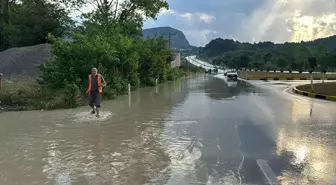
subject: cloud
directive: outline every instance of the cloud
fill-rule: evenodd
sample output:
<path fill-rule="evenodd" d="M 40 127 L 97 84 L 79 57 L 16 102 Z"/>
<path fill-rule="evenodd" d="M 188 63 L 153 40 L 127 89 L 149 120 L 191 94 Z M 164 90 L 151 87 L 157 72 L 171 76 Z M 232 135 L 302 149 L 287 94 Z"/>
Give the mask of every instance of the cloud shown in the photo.
<path fill-rule="evenodd" d="M 209 1 L 199 0 L 168 0 L 170 10 L 163 9 L 160 13 L 157 20 L 147 20 L 144 25 L 144 28 L 163 26 L 171 26 L 184 32 L 190 43 L 197 46 L 201 46 L 207 44 L 210 40 L 220 37 L 233 39 L 246 42 L 263 41 L 283 42 L 292 41 L 311 40 L 336 34 L 336 0 L 213 0 Z M 92 11 L 94 7 L 90 6 L 83 7 L 81 11 L 86 12 Z M 78 12 L 72 12 L 72 18 L 81 14 Z"/>
<path fill-rule="evenodd" d="M 171 9 L 161 13 L 156 21 L 149 20 L 145 23 L 145 27 L 166 26 L 170 26 L 179 29 L 185 33 L 190 43 L 196 45 L 203 45 L 213 39 L 218 37 L 235 39 L 241 41 L 246 41 L 250 42 L 259 41 L 270 41 L 279 42 L 309 40 L 330 36 L 336 34 L 336 1 L 332 0 L 224 0 L 212 0 L 211 2 L 202 0 L 168 0 Z"/>
<path fill-rule="evenodd" d="M 164 9 L 159 13 L 159 17 L 170 15 L 174 15 L 174 16 L 183 18 L 186 21 L 193 22 L 197 22 L 201 21 L 207 24 L 208 24 L 212 23 L 215 19 L 215 17 L 209 14 L 203 13 L 197 13 L 199 12 L 193 13 L 180 13 L 174 10 L 169 9 L 169 10 Z"/>
<path fill-rule="evenodd" d="M 277 42 L 311 40 L 336 34 L 335 24 L 336 22 L 335 15 L 336 6 L 335 2 L 328 0 L 269 0 L 268 3 L 264 3 L 262 7 L 253 11 L 252 15 L 243 19 L 240 26 L 242 28 L 242 32 L 237 32 L 240 34 L 247 34 L 246 30 L 253 30 L 253 33 L 248 36 L 244 35 L 246 40 L 251 41 L 252 37 L 258 40 L 264 41 L 265 40 L 269 40 Z"/>
<path fill-rule="evenodd" d="M 210 28 L 209 24 L 210 25 L 216 21 L 216 17 L 210 14 L 202 12 L 196 12 L 192 13 L 188 12 L 181 13 L 175 10 L 171 9 L 169 10 L 165 10 L 161 11 L 156 21 L 150 20 L 145 23 L 144 28 L 147 28 L 161 26 L 170 26 L 178 29 L 182 31 L 186 36 L 189 41 L 194 41 L 194 45 L 202 45 L 206 44 L 207 40 L 207 35 L 213 32 Z"/>
<path fill-rule="evenodd" d="M 78 19 L 81 15 L 83 13 L 88 13 L 93 11 L 94 9 L 93 5 L 89 4 L 87 4 L 78 11 L 79 10 L 74 10 L 70 13 L 70 17 L 72 17 L 74 19 Z"/>
<path fill-rule="evenodd" d="M 86 1 L 89 3 L 86 3 L 83 7 L 78 10 L 72 10 L 70 14 L 70 18 L 71 17 L 75 19 L 78 19 L 82 14 L 83 13 L 89 13 L 96 9 L 99 2 L 100 5 L 101 3 L 101 1 L 96 0 L 92 0 L 90 1 Z M 115 4 L 116 5 L 118 1 L 118 5 L 117 8 L 118 10 L 120 9 L 122 4 L 126 2 L 126 0 L 117 0 L 119 1 L 113 0 L 107 0 L 108 2 L 112 2 L 112 7 L 115 8 Z"/>

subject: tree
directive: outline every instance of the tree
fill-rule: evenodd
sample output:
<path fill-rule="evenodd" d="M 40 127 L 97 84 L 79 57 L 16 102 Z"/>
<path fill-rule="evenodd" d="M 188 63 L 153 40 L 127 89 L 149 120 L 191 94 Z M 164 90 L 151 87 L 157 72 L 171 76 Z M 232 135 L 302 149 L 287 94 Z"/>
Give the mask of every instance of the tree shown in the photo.
<path fill-rule="evenodd" d="M 309 65 L 310 69 L 310 73 L 312 73 L 315 69 L 317 65 L 317 61 L 316 57 L 309 57 L 308 60 Z"/>
<path fill-rule="evenodd" d="M 297 45 L 295 48 L 294 52 L 294 56 L 293 56 L 295 61 L 299 67 L 299 69 L 304 69 L 302 70 L 306 69 L 305 62 L 308 58 L 310 54 L 309 50 L 304 46 L 302 45 Z"/>
<path fill-rule="evenodd" d="M 268 52 L 263 56 L 264 65 L 265 64 L 266 64 L 270 61 L 272 57 L 272 53 Z"/>
<path fill-rule="evenodd" d="M 127 91 L 128 83 L 134 89 L 142 85 L 154 85 L 157 78 L 161 83 L 169 79 L 174 79 L 176 75 L 180 75 L 177 71 L 169 68 L 170 63 L 173 57 L 171 50 L 167 46 L 167 41 L 160 37 L 147 40 L 140 39 L 141 34 L 136 31 L 142 28 L 143 19 L 138 12 L 143 11 L 145 15 L 152 18 L 157 15 L 160 9 L 166 7 L 167 4 L 159 0 L 150 0 L 134 1 L 125 1 L 119 6 L 119 1 L 95 1 L 90 1 L 95 8 L 91 13 L 84 14 L 85 20 L 82 25 L 76 28 L 77 33 L 73 34 L 74 42 L 66 42 L 61 39 L 50 38 L 53 43 L 53 53 L 56 57 L 41 66 L 42 73 L 42 77 L 48 87 L 52 89 L 61 89 L 65 87 L 64 84 L 73 84 L 79 87 L 82 91 L 85 90 L 87 82 L 87 73 L 94 65 L 103 74 L 110 85 L 105 90 L 105 97 L 112 97 L 117 94 L 121 94 Z M 79 7 L 87 1 L 80 2 L 74 0 L 72 6 Z"/>
<path fill-rule="evenodd" d="M 126 34 L 134 37 L 138 36 L 142 34 L 142 27 L 144 20 L 148 18 L 155 19 L 159 12 L 163 9 L 169 9 L 168 3 L 164 0 L 140 0 L 136 1 L 132 0 L 71 0 L 65 2 L 67 4 L 75 9 L 79 9 L 85 5 L 90 5 L 94 8 L 93 11 L 82 15 L 82 17 L 86 20 L 86 24 L 95 25 L 102 33 L 107 34 L 111 34 L 117 32 Z M 59 2 L 64 2 L 63 0 L 53 0 Z"/>
<path fill-rule="evenodd" d="M 276 64 L 283 70 L 286 66 L 287 68 L 287 60 L 282 56 L 278 56 L 276 59 Z"/>
<path fill-rule="evenodd" d="M 2 51 L 8 48 L 7 35 L 6 37 L 5 30 L 5 25 L 8 25 L 9 23 L 9 0 L 2 0 L 0 3 L 0 15 L 1 13 L 0 20 L 0 51 Z"/>
<path fill-rule="evenodd" d="M 3 45 L 3 49 L 10 47 L 18 47 L 35 45 L 45 43 L 47 42 L 47 37 L 48 33 L 52 34 L 56 37 L 62 37 L 66 35 L 71 30 L 73 23 L 72 19 L 68 16 L 68 12 L 65 10 L 58 4 L 51 3 L 45 0 L 26 0 L 21 2 L 13 1 L 8 2 L 8 9 L 7 17 L 8 21 L 2 21 L 3 38 L 4 40 Z"/>

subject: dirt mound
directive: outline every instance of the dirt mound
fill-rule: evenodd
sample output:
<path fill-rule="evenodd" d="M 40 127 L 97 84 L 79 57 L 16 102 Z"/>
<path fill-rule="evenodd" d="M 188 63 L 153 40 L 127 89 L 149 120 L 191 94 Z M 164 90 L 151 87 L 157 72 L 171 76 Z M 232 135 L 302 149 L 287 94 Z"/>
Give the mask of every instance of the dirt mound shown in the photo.
<path fill-rule="evenodd" d="M 35 77 L 33 78 L 39 77 L 40 73 L 39 68 L 38 70 L 38 65 L 42 63 L 47 59 L 51 57 L 51 44 L 39 44 L 41 45 L 29 46 L 27 47 L 13 48 L 0 52 L 0 72 L 4 74 L 4 78 L 9 77 Z"/>

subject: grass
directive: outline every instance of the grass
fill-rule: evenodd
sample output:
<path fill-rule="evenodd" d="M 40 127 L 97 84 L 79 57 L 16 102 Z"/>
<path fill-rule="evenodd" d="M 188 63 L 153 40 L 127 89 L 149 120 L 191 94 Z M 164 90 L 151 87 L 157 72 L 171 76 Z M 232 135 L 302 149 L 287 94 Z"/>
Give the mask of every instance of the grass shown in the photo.
<path fill-rule="evenodd" d="M 34 106 L 37 102 L 32 100 L 37 98 L 38 94 L 39 88 L 38 84 L 33 81 L 29 80 L 18 79 L 16 80 L 3 80 L 2 83 L 2 88 L 0 92 L 0 105 L 3 109 L 3 107 L 8 107 L 12 109 L 17 108 L 19 109 L 23 107 Z"/>
<path fill-rule="evenodd" d="M 336 96 L 336 82 L 329 82 L 327 83 L 320 83 L 314 84 L 313 89 L 314 87 L 314 91 L 312 91 L 311 86 L 311 84 L 304 85 L 300 86 L 297 86 L 297 89 L 303 91 L 314 93 L 322 95 L 331 96 Z"/>
<path fill-rule="evenodd" d="M 238 73 L 241 78 L 246 78 L 246 74 L 248 79 L 252 79 L 271 78 L 283 78 L 288 79 L 286 78 L 295 79 L 305 79 L 309 80 L 310 78 L 310 74 L 308 73 L 289 73 L 273 72 L 269 72 L 251 71 L 241 71 Z M 323 74 L 321 73 L 313 73 L 314 80 L 315 79 L 321 79 L 323 78 Z M 324 80 L 325 79 L 329 78 L 336 79 L 336 74 L 325 74 L 324 76 Z"/>
<path fill-rule="evenodd" d="M 0 108 L 3 110 L 22 110 L 45 109 L 50 109 L 67 108 L 76 106 L 82 104 L 84 104 L 83 100 L 79 101 L 75 100 L 73 101 L 69 100 L 69 96 L 61 91 L 51 91 L 40 85 L 34 80 L 28 79 L 16 79 L 12 80 L 2 80 L 2 88 L 0 92 Z"/>

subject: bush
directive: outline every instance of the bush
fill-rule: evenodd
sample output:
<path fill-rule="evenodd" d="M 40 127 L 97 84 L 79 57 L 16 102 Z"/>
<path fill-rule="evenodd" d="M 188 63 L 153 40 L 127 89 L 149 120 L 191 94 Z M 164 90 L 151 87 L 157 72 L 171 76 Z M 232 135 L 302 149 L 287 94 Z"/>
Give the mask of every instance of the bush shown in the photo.
<path fill-rule="evenodd" d="M 173 54 L 166 46 L 166 41 L 162 38 L 158 38 L 146 40 L 133 40 L 126 36 L 117 35 L 113 38 L 99 35 L 89 36 L 76 33 L 74 42 L 66 42 L 62 40 L 53 40 L 52 51 L 55 57 L 46 61 L 40 67 L 42 73 L 41 77 L 36 81 L 21 81 L 7 88 L 0 92 L 0 96 L 1 106 L 24 107 L 38 109 L 73 108 L 88 102 L 81 100 L 77 100 L 76 97 L 87 90 L 88 80 L 88 76 L 93 66 L 97 67 L 99 72 L 103 75 L 107 85 L 104 89 L 103 99 L 112 99 L 118 95 L 127 93 L 129 83 L 133 91 L 140 86 L 154 85 L 157 78 L 161 83 L 170 80 L 174 80 L 185 75 L 187 70 L 200 71 L 200 68 L 182 66 L 181 68 L 176 68 L 172 69 L 169 67 Z"/>
<path fill-rule="evenodd" d="M 155 83 L 155 79 L 160 79 L 160 81 L 166 81 L 166 77 L 172 52 L 166 46 L 166 42 L 163 38 L 158 38 L 146 40 L 139 39 L 134 41 L 130 38 L 126 36 L 117 35 L 113 38 L 98 35 L 92 36 L 77 34 L 74 37 L 76 42 L 66 42 L 62 40 L 55 40 L 52 48 L 53 54 L 57 57 L 48 61 L 41 66 L 43 80 L 47 86 L 53 89 L 61 89 L 65 87 L 65 84 L 74 84 L 82 91 L 86 90 L 88 81 L 88 75 L 92 67 L 97 67 L 99 72 L 103 75 L 109 86 L 114 87 L 106 89 L 109 98 L 116 95 L 125 93 L 129 82 L 134 90 L 138 88 L 140 84 L 145 85 L 151 85 Z"/>

